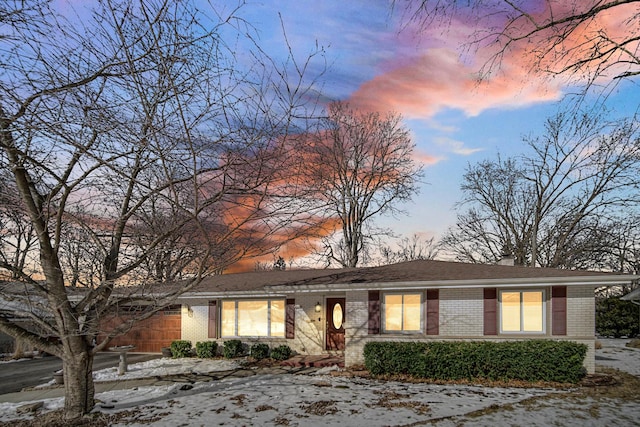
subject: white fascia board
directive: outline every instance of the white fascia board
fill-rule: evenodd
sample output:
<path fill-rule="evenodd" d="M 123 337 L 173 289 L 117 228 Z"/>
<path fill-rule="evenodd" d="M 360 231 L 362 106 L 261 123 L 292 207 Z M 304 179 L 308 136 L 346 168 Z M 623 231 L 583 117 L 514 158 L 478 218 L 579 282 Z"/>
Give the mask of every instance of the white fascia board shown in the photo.
<path fill-rule="evenodd" d="M 610 276 L 555 277 L 533 278 L 489 279 L 423 281 L 356 283 L 316 285 L 276 286 L 267 287 L 267 289 L 289 293 L 295 292 L 304 293 L 312 293 L 381 290 L 408 289 L 418 288 L 425 289 L 485 288 L 489 287 L 504 288 L 546 286 L 558 285 L 575 286 L 590 285 L 596 287 L 611 286 L 628 284 L 634 280 L 638 280 L 640 276 L 618 275 Z"/>
<path fill-rule="evenodd" d="M 266 297 L 271 298 L 286 297 L 286 292 L 275 292 L 265 289 L 266 290 L 244 291 L 235 291 L 213 292 L 204 292 L 200 293 L 196 292 L 191 292 L 183 294 L 177 298 L 178 300 L 201 299 L 213 299 L 222 298 L 226 299 L 243 298 L 262 298 Z"/>
<path fill-rule="evenodd" d="M 482 288 L 490 287 L 503 288 L 522 288 L 557 285 L 576 286 L 590 285 L 594 287 L 603 287 L 628 284 L 635 280 L 640 280 L 640 276 L 624 275 L 609 275 L 603 276 L 554 277 L 534 278 L 487 279 L 422 281 L 386 282 L 342 283 L 315 285 L 281 285 L 265 286 L 264 290 L 240 291 L 204 292 L 190 292 L 183 294 L 177 300 L 195 299 L 238 298 L 267 297 L 271 298 L 284 297 L 293 293 L 323 293 L 353 291 L 413 289 L 417 288 L 428 289 Z"/>

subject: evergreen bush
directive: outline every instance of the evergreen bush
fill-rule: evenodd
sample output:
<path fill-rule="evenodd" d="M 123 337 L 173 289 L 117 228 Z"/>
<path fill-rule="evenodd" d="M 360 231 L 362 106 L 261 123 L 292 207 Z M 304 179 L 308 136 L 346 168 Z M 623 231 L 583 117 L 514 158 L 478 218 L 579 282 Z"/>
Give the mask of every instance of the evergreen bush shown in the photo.
<path fill-rule="evenodd" d="M 192 353 L 192 345 L 191 341 L 185 340 L 176 340 L 172 341 L 170 347 L 173 358 L 180 358 L 191 357 Z"/>
<path fill-rule="evenodd" d="M 292 354 L 292 351 L 290 347 L 286 345 L 281 345 L 277 347 L 276 347 L 271 350 L 271 357 L 276 360 L 282 361 L 290 358 Z"/>
<path fill-rule="evenodd" d="M 370 342 L 365 345 L 364 350 L 365 365 L 371 374 L 411 375 L 415 377 L 442 380 L 480 380 L 484 379 L 497 380 L 510 380 L 564 382 L 576 383 L 586 374 L 583 365 L 587 350 L 587 345 L 566 341 L 538 340 L 495 342 L 484 341 L 474 342 L 453 341 L 449 342 Z"/>
<path fill-rule="evenodd" d="M 223 353 L 224 357 L 229 359 L 238 357 L 242 356 L 243 352 L 243 346 L 241 340 L 230 340 L 224 342 Z"/>
<path fill-rule="evenodd" d="M 212 341 L 207 341 L 203 342 L 196 342 L 196 354 L 198 358 L 212 358 L 216 356 L 218 346 L 216 342 Z"/>
<path fill-rule="evenodd" d="M 257 343 L 253 345 L 252 344 L 250 351 L 250 356 L 257 360 L 261 360 L 266 358 L 269 357 L 269 351 L 270 349 L 268 345 L 263 343 Z"/>
<path fill-rule="evenodd" d="M 617 296 L 608 298 L 597 299 L 596 304 L 596 331 L 598 335 L 605 337 L 612 337 L 616 338 L 625 337 L 632 338 L 640 335 L 640 331 L 639 318 L 640 314 L 639 312 L 640 308 L 629 301 L 620 300 Z"/>

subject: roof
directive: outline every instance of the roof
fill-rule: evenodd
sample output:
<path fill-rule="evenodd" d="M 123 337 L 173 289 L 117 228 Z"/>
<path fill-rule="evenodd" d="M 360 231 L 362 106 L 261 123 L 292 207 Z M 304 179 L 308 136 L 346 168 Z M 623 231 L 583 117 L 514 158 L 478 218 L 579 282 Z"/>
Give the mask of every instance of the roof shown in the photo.
<path fill-rule="evenodd" d="M 360 268 L 294 270 L 278 271 L 263 271 L 212 276 L 206 278 L 195 290 L 184 295 L 184 297 L 205 296 L 219 294 L 282 294 L 290 292 L 319 292 L 374 289 L 449 287 L 524 286 L 546 284 L 564 284 L 568 285 L 589 284 L 596 286 L 609 286 L 619 284 L 627 284 L 634 280 L 639 280 L 640 276 L 613 273 L 500 265 L 477 264 L 429 260 L 418 260 L 383 266 Z"/>

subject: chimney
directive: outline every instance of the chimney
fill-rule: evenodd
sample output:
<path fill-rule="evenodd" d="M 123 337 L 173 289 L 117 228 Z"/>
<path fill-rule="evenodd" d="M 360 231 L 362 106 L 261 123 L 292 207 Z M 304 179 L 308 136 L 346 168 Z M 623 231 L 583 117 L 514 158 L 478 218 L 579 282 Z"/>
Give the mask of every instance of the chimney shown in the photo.
<path fill-rule="evenodd" d="M 498 260 L 498 265 L 514 266 L 515 265 L 515 261 L 511 251 L 507 245 L 506 244 L 503 248 L 501 258 L 502 259 Z"/>
<path fill-rule="evenodd" d="M 503 254 L 500 260 L 498 261 L 498 265 L 514 266 L 515 264 L 515 262 L 514 257 L 509 254 Z"/>

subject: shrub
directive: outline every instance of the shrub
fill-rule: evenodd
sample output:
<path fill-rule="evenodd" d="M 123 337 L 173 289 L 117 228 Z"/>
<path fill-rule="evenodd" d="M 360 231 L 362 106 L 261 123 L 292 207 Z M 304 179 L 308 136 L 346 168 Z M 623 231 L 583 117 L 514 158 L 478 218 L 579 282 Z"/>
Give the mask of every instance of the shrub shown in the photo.
<path fill-rule="evenodd" d="M 185 340 L 176 340 L 171 343 L 170 347 L 173 358 L 179 358 L 190 357 L 192 354 L 192 346 L 191 341 Z"/>
<path fill-rule="evenodd" d="M 282 361 L 290 358 L 292 354 L 292 351 L 290 347 L 286 345 L 281 345 L 277 347 L 276 347 L 271 350 L 271 357 L 276 360 Z"/>
<path fill-rule="evenodd" d="M 599 336 L 619 338 L 623 336 L 630 338 L 636 337 L 640 334 L 638 319 L 638 312 L 639 308 L 630 301 L 621 300 L 617 297 L 611 297 L 596 300 L 596 331 Z"/>
<path fill-rule="evenodd" d="M 224 342 L 223 352 L 224 358 L 235 358 L 241 356 L 243 352 L 243 346 L 241 340 L 230 340 Z"/>
<path fill-rule="evenodd" d="M 216 342 L 212 341 L 207 341 L 203 342 L 196 342 L 196 354 L 198 358 L 212 358 L 216 356 L 218 346 Z"/>
<path fill-rule="evenodd" d="M 250 351 L 250 356 L 257 360 L 261 360 L 267 358 L 269 355 L 269 350 L 270 350 L 268 345 L 263 343 L 257 343 L 253 345 L 252 344 Z"/>
<path fill-rule="evenodd" d="M 585 375 L 583 364 L 587 349 L 587 345 L 564 341 L 538 340 L 524 341 L 494 342 L 483 341 L 479 342 L 369 342 L 364 347 L 365 366 L 373 375 L 390 374 L 394 375 L 406 374 L 418 377 L 442 380 L 479 379 L 569 382 L 576 383 Z"/>
<path fill-rule="evenodd" d="M 365 344 L 364 351 L 365 365 L 371 374 L 378 375 L 387 373 L 392 374 L 409 373 L 421 354 L 426 350 L 426 343 L 412 342 L 374 342 Z"/>

